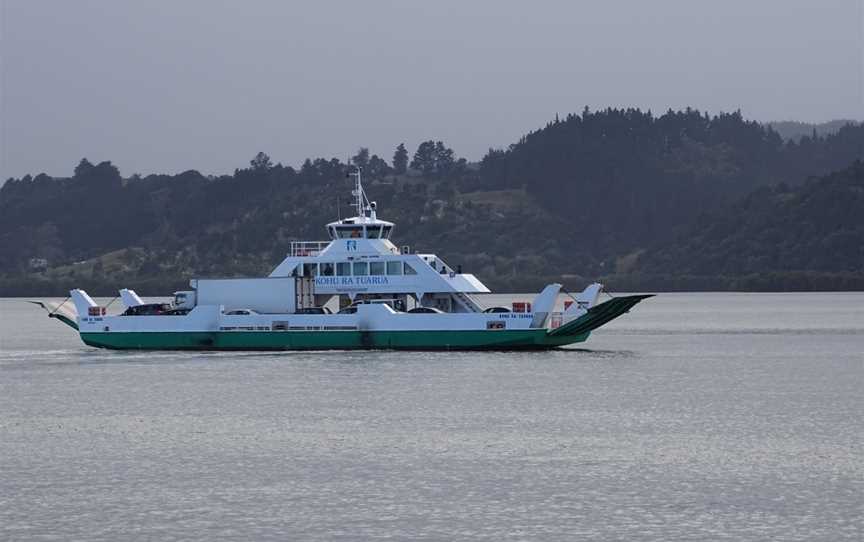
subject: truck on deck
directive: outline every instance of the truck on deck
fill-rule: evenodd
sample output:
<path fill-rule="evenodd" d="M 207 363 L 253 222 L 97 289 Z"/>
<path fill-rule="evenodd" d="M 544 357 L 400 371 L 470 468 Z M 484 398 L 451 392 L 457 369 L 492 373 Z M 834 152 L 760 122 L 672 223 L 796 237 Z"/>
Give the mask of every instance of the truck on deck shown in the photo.
<path fill-rule="evenodd" d="M 189 284 L 194 290 L 174 292 L 174 304 L 177 308 L 190 310 L 196 306 L 208 305 L 223 306 L 226 311 L 234 309 L 250 309 L 260 313 L 293 313 L 298 308 L 306 305 L 302 295 L 307 289 L 305 284 L 298 287 L 296 283 L 299 279 L 292 277 L 267 277 L 259 278 L 191 279 Z"/>

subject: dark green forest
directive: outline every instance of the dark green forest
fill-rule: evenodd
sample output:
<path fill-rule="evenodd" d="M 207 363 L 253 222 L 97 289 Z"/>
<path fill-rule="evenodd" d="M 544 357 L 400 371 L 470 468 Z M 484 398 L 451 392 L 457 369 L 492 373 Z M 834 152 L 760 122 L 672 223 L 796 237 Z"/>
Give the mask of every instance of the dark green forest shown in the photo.
<path fill-rule="evenodd" d="M 351 163 L 363 167 L 367 193 L 378 202 L 379 216 L 396 223 L 394 242 L 418 250 L 435 252 L 499 290 L 526 291 L 556 279 L 574 290 L 597 278 L 617 290 L 864 290 L 864 125 L 847 124 L 828 132 L 784 138 L 770 126 L 746 119 L 738 112 L 712 116 L 690 109 L 657 115 L 636 109 L 587 110 L 556 119 L 504 149 L 490 149 L 479 163 L 468 163 L 443 141 L 425 140 L 413 153 L 401 145 L 382 157 L 360 148 Z M 72 286 L 82 286 L 97 294 L 112 294 L 121 286 L 135 287 L 143 296 L 170 293 L 195 276 L 253 276 L 267 274 L 286 254 L 291 241 L 325 239 L 324 224 L 349 213 L 351 183 L 345 176 L 352 164 L 335 159 L 308 159 L 298 168 L 275 163 L 263 151 L 231 175 L 205 176 L 193 170 L 174 175 L 122 176 L 114 163 L 80 161 L 70 178 L 55 178 L 43 174 L 8 180 L 0 189 L 0 295 L 63 295 Z"/>

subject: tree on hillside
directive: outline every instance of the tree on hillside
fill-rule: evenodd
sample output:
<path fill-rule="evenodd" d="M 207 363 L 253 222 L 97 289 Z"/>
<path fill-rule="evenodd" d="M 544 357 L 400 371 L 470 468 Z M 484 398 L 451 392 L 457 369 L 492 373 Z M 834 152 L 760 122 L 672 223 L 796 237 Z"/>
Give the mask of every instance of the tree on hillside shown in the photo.
<path fill-rule="evenodd" d="M 393 168 L 397 174 L 403 174 L 407 171 L 408 161 L 409 158 L 407 149 L 405 147 L 404 143 L 400 143 L 397 147 L 393 157 Z"/>
<path fill-rule="evenodd" d="M 119 188 L 122 184 L 122 180 L 118 169 L 109 161 L 100 162 L 98 165 L 94 165 L 85 158 L 83 158 L 75 169 L 74 179 L 81 182 L 86 189 L 97 192 L 89 197 L 103 198 L 104 194 L 98 193 L 99 190 Z"/>
<path fill-rule="evenodd" d="M 419 170 L 425 175 L 431 175 L 435 170 L 435 145 L 432 140 L 421 142 L 416 151 L 410 165 L 412 169 Z"/>
<path fill-rule="evenodd" d="M 370 157 L 369 148 L 361 147 L 358 151 L 356 155 L 351 158 L 351 162 L 356 166 L 361 168 L 365 170 L 369 164 Z"/>
<path fill-rule="evenodd" d="M 428 140 L 420 144 L 411 163 L 411 168 L 421 171 L 425 176 L 436 175 L 444 175 L 452 171 L 455 162 L 453 150 L 445 146 L 442 141 L 436 141 Z"/>
<path fill-rule="evenodd" d="M 85 157 L 80 160 L 79 164 L 75 167 L 74 172 L 74 176 L 76 179 L 80 179 L 90 172 L 94 167 L 92 163 Z"/>
<path fill-rule="evenodd" d="M 455 163 L 455 155 L 453 150 L 445 146 L 442 141 L 437 141 L 435 144 L 436 172 L 441 174 L 445 174 L 451 172 Z"/>
<path fill-rule="evenodd" d="M 372 155 L 369 159 L 368 164 L 366 167 L 366 174 L 367 178 L 374 179 L 383 177 L 390 173 L 391 169 L 385 160 L 376 155 Z"/>
<path fill-rule="evenodd" d="M 258 152 L 256 156 L 249 162 L 253 170 L 258 171 L 265 171 L 270 169 L 274 166 L 269 156 L 263 152 Z"/>
<path fill-rule="evenodd" d="M 341 162 L 335 158 L 329 160 L 322 158 L 317 158 L 314 160 L 305 160 L 300 171 L 300 177 L 305 181 L 313 181 L 317 182 L 324 181 L 329 181 L 344 178 L 348 165 Z"/>

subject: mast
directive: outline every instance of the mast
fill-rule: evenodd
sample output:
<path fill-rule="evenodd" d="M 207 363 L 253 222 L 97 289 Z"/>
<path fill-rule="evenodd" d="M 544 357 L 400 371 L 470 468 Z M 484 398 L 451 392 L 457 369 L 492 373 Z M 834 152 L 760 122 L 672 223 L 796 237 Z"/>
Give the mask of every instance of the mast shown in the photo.
<path fill-rule="evenodd" d="M 370 203 L 363 189 L 361 180 L 362 168 L 358 166 L 355 166 L 355 171 L 348 174 L 349 176 L 353 176 L 355 180 L 355 187 L 351 194 L 356 197 L 354 205 L 357 210 L 357 218 L 370 218 L 374 221 L 376 218 L 374 201 Z"/>
<path fill-rule="evenodd" d="M 355 188 L 352 192 L 356 199 L 354 205 L 357 211 L 357 217 L 361 217 L 364 216 L 364 199 L 365 195 L 362 186 L 361 177 L 362 167 L 356 166 L 354 172 L 349 173 L 349 175 L 353 176 L 355 180 Z"/>

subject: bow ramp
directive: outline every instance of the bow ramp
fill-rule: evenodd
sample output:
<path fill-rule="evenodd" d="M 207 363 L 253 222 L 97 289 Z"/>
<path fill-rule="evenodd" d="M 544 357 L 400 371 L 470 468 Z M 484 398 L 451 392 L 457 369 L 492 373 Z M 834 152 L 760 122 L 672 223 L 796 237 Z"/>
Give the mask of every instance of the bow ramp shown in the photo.
<path fill-rule="evenodd" d="M 49 318 L 54 318 L 62 322 L 75 330 L 79 329 L 77 322 L 77 314 L 74 307 L 70 307 L 67 303 L 68 300 L 61 303 L 50 301 L 29 300 L 28 302 L 41 307 L 47 311 Z"/>
<path fill-rule="evenodd" d="M 627 313 L 634 306 L 645 299 L 653 297 L 653 293 L 618 297 L 587 309 L 587 313 L 572 321 L 548 332 L 547 337 L 551 339 L 566 339 L 585 335 L 593 330 L 598 328 L 621 315 Z"/>

